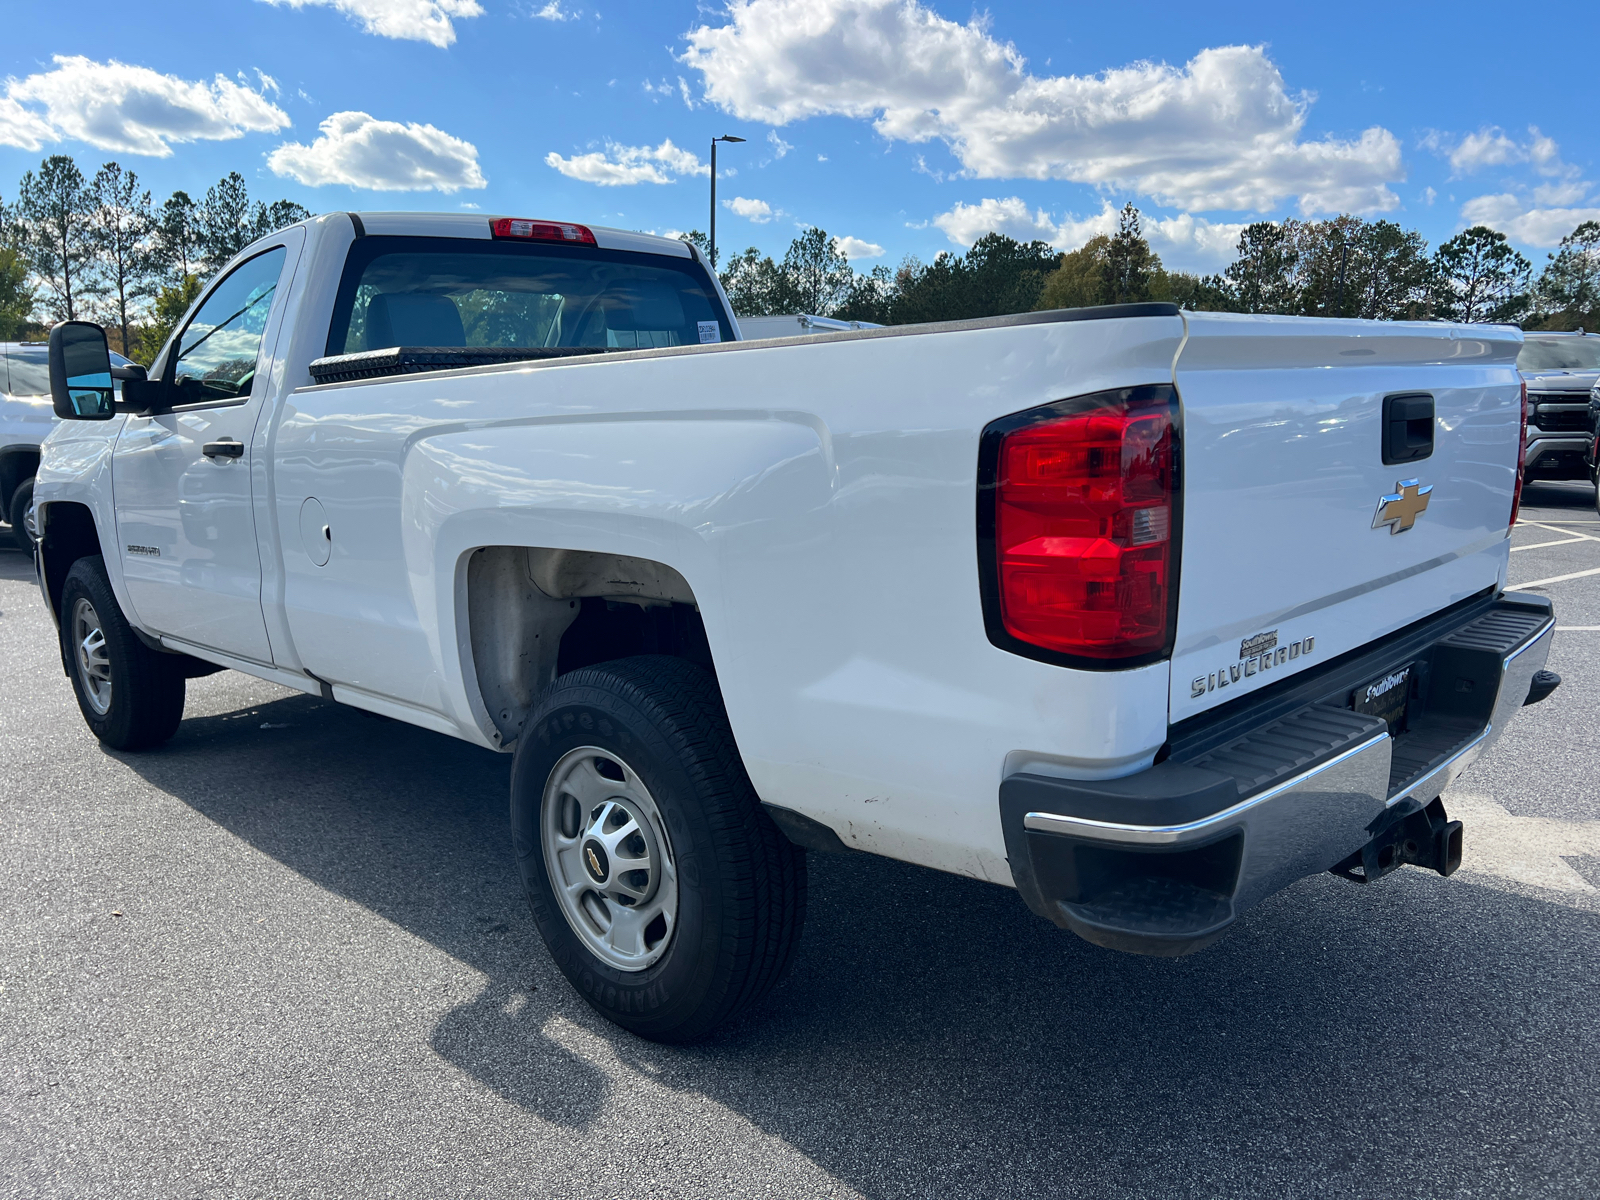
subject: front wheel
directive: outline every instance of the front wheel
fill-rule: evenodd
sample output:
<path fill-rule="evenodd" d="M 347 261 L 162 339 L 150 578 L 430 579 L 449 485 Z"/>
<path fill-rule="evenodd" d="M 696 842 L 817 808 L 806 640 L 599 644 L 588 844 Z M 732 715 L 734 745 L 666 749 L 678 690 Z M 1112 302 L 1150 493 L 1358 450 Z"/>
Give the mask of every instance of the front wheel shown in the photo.
<path fill-rule="evenodd" d="M 707 672 L 682 660 L 649 655 L 599 664 L 564 675 L 545 694 L 519 741 L 513 768 L 511 814 L 515 853 L 535 920 L 559 968 L 592 1006 L 612 1021 L 651 1040 L 681 1044 L 705 1036 L 768 993 L 790 967 L 805 915 L 805 859 L 762 810 L 738 755 L 715 682 Z"/>
<path fill-rule="evenodd" d="M 181 720 L 185 696 L 184 658 L 154 651 L 140 641 L 118 605 L 99 555 L 76 560 L 63 584 L 60 633 L 63 655 L 82 715 L 94 735 L 110 748 L 126 751 L 146 749 L 170 739 Z"/>

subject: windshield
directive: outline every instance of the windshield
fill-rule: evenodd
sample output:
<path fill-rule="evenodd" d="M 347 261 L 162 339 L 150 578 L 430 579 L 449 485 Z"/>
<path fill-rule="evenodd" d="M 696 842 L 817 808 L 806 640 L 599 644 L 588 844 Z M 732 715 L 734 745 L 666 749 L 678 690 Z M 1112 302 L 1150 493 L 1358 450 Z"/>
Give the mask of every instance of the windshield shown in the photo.
<path fill-rule="evenodd" d="M 1516 362 L 1519 370 L 1530 372 L 1567 370 L 1584 371 L 1600 370 L 1600 336 L 1568 336 L 1557 338 L 1527 338 Z"/>
<path fill-rule="evenodd" d="M 731 329 L 704 270 L 692 259 L 589 248 L 445 238 L 371 236 L 357 241 L 350 251 L 334 312 L 326 353 L 333 355 L 399 347 L 542 347 L 653 348 L 734 340 Z"/>
<path fill-rule="evenodd" d="M 48 396 L 50 389 L 47 345 L 35 345 L 13 345 L 4 349 L 5 364 L 9 375 L 7 394 L 19 397 Z M 113 366 L 129 365 L 132 361 L 113 351 L 109 355 Z"/>

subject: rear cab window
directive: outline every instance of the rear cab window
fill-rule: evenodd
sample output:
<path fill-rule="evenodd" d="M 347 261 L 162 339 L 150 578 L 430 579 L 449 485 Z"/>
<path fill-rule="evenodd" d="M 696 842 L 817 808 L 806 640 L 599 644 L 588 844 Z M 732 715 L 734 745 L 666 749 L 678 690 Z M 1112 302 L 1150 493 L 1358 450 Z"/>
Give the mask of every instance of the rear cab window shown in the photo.
<path fill-rule="evenodd" d="M 453 238 L 370 236 L 355 241 L 348 255 L 335 306 L 325 353 L 334 356 L 401 347 L 538 349 L 543 348 L 639 349 L 692 345 L 735 340 L 729 320 L 703 267 L 693 259 L 590 247 Z"/>

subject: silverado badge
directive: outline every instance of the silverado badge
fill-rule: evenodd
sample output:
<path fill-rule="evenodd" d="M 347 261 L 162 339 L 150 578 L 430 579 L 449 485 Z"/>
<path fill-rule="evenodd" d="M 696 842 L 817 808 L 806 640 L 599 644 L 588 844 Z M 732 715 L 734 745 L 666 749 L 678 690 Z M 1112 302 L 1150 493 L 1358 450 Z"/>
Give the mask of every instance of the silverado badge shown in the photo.
<path fill-rule="evenodd" d="M 1383 496 L 1379 501 L 1371 528 L 1389 527 L 1392 535 L 1411 529 L 1420 515 L 1427 509 L 1433 485 L 1424 486 L 1416 479 L 1398 481 L 1396 493 Z"/>

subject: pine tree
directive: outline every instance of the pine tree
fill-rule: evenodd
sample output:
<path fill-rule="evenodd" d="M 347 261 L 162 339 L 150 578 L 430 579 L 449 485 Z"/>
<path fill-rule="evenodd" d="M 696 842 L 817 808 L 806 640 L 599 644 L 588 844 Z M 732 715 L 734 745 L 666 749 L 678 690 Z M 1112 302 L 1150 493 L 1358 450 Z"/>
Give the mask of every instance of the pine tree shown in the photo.
<path fill-rule="evenodd" d="M 1163 266 L 1143 236 L 1139 210 L 1129 201 L 1119 215 L 1118 231 L 1108 242 L 1102 267 L 1102 303 L 1112 304 L 1137 302 L 1149 299 L 1151 282 Z"/>
<path fill-rule="evenodd" d="M 1352 267 L 1360 266 L 1354 278 L 1359 316 L 1368 319 L 1391 320 L 1424 320 L 1432 316 L 1432 299 L 1436 291 L 1433 259 L 1427 254 L 1427 243 L 1418 231 L 1402 229 L 1396 222 L 1381 220 L 1364 224 L 1357 244 L 1359 255 L 1352 249 Z"/>
<path fill-rule="evenodd" d="M 1298 238 L 1300 222 L 1291 219 L 1281 223 L 1257 222 L 1245 226 L 1237 246 L 1238 259 L 1226 269 L 1225 277 L 1237 298 L 1241 311 L 1249 313 L 1297 314 L 1301 309 L 1302 291 L 1299 275 L 1300 253 Z"/>
<path fill-rule="evenodd" d="M 21 179 L 17 212 L 25 229 L 31 267 L 44 288 L 43 303 L 55 320 L 77 320 L 96 293 L 92 273 L 94 246 L 90 230 L 95 198 L 71 156 L 51 155 L 42 162 L 37 174 L 31 171 Z"/>
<path fill-rule="evenodd" d="M 232 172 L 209 188 L 197 208 L 195 222 L 201 261 L 207 275 L 214 273 L 254 239 L 254 226 L 246 182 L 238 172 Z"/>
<path fill-rule="evenodd" d="M 815 315 L 829 315 L 849 293 L 853 274 L 846 257 L 838 251 L 833 239 L 818 227 L 811 227 L 799 237 L 793 240 L 779 268 L 792 286 L 799 311 Z"/>
<path fill-rule="evenodd" d="M 757 248 L 749 247 L 742 253 L 725 259 L 725 269 L 718 274 L 734 312 L 741 316 L 781 315 L 800 311 L 800 303 L 791 283 L 771 257 L 763 257 Z"/>
<path fill-rule="evenodd" d="M 1538 282 L 1537 292 L 1543 328 L 1572 329 L 1580 327 L 1592 332 L 1600 325 L 1600 221 L 1585 221 L 1560 242 L 1556 253 L 1552 254 Z"/>
<path fill-rule="evenodd" d="M 101 289 L 111 303 L 123 355 L 131 354 L 130 328 L 132 308 L 155 291 L 155 271 L 151 243 L 154 221 L 150 191 L 140 191 L 136 174 L 111 161 L 99 170 L 89 186 L 95 202 L 90 228 Z"/>
<path fill-rule="evenodd" d="M 1505 234 L 1477 224 L 1440 245 L 1434 256 L 1437 283 L 1436 310 L 1441 318 L 1465 322 L 1510 322 L 1518 320 L 1530 305 L 1531 263 L 1511 247 Z"/>
<path fill-rule="evenodd" d="M 178 282 L 198 271 L 202 253 L 198 223 L 198 206 L 186 192 L 178 189 L 165 201 L 155 218 L 155 253 L 163 273 L 169 281 Z"/>
<path fill-rule="evenodd" d="M 29 279 L 29 269 L 25 248 L 25 230 L 17 220 L 11 207 L 0 201 L 0 341 L 16 340 L 22 336 L 28 325 L 35 298 Z"/>

